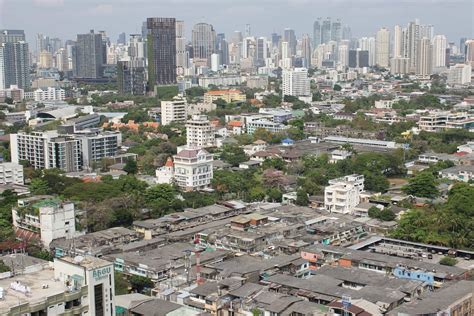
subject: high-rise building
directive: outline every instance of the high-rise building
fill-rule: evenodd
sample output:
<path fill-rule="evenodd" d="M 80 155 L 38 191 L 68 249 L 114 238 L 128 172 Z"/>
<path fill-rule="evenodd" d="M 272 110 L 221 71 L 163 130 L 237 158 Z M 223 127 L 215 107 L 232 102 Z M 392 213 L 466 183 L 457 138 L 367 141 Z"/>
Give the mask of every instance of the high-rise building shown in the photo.
<path fill-rule="evenodd" d="M 256 39 L 256 50 L 255 61 L 257 66 L 263 66 L 265 65 L 265 61 L 268 57 L 268 49 L 267 38 L 265 37 L 260 37 Z"/>
<path fill-rule="evenodd" d="M 125 45 L 126 43 L 126 33 L 123 32 L 118 35 L 117 44 L 120 44 Z"/>
<path fill-rule="evenodd" d="M 27 41 L 26 40 L 25 34 L 23 30 L 11 30 L 3 29 L 1 30 L 0 31 L 0 44 L 5 43 L 14 43 L 23 41 Z"/>
<path fill-rule="evenodd" d="M 281 35 L 280 35 L 276 33 L 272 33 L 271 38 L 272 46 L 273 48 L 278 47 L 281 40 Z"/>
<path fill-rule="evenodd" d="M 188 147 L 199 148 L 212 147 L 215 145 L 215 141 L 214 130 L 211 124 L 206 115 L 193 115 L 191 119 L 186 122 L 186 138 Z"/>
<path fill-rule="evenodd" d="M 406 43 L 405 47 L 406 53 L 404 56 L 410 58 L 410 72 L 415 72 L 417 67 L 417 58 L 419 55 L 417 51 L 418 47 L 418 43 L 421 38 L 420 33 L 420 26 L 418 21 L 412 21 L 408 25 L 406 36 Z"/>
<path fill-rule="evenodd" d="M 146 44 L 143 37 L 139 34 L 130 34 L 129 38 L 128 51 L 128 56 L 129 56 L 131 60 L 135 60 L 139 59 L 145 61 L 147 56 L 146 51 Z"/>
<path fill-rule="evenodd" d="M 369 51 L 365 50 L 363 50 L 359 48 L 360 49 L 354 50 L 349 50 L 349 59 L 348 64 L 350 68 L 358 68 L 369 67 Z"/>
<path fill-rule="evenodd" d="M 321 34 L 322 27 L 321 18 L 319 18 L 314 22 L 313 27 L 313 47 L 315 48 L 321 44 L 322 43 L 321 38 Z"/>
<path fill-rule="evenodd" d="M 345 40 L 351 40 L 352 38 L 352 32 L 350 26 L 346 25 L 344 25 L 342 31 L 342 39 Z"/>
<path fill-rule="evenodd" d="M 67 172 L 74 172 L 82 169 L 82 165 L 81 144 L 80 140 L 71 137 L 61 136 L 55 131 L 51 131 L 43 133 L 35 133 L 29 134 L 22 132 L 10 135 L 11 143 L 11 158 L 13 163 L 18 163 L 22 160 L 29 161 L 32 167 L 36 169 L 46 169 L 57 168 Z"/>
<path fill-rule="evenodd" d="M 176 83 L 176 22 L 175 18 L 147 18 L 148 38 L 147 45 L 148 57 L 148 74 L 149 88 L 159 85 L 167 85 Z"/>
<path fill-rule="evenodd" d="M 292 70 L 284 70 L 282 74 L 282 96 L 294 96 L 298 97 L 303 96 L 307 96 L 311 95 L 310 88 L 310 80 L 308 77 L 308 70 L 305 68 L 296 68 Z"/>
<path fill-rule="evenodd" d="M 435 37 L 434 35 L 432 42 L 433 46 L 432 59 L 433 63 L 433 67 L 446 67 L 446 57 L 447 41 L 446 36 L 442 35 L 436 35 Z"/>
<path fill-rule="evenodd" d="M 403 36 L 403 31 L 401 26 L 400 25 L 396 25 L 394 28 L 393 48 L 393 52 L 392 54 L 394 58 L 402 57 Z"/>
<path fill-rule="evenodd" d="M 420 28 L 420 36 L 421 38 L 425 37 L 431 40 L 433 38 L 434 34 L 434 26 L 432 25 L 421 25 Z"/>
<path fill-rule="evenodd" d="M 101 34 L 95 33 L 92 29 L 88 34 L 78 34 L 76 43 L 74 61 L 74 75 L 78 78 L 86 78 L 95 79 L 103 77 L 104 51 L 104 42 Z"/>
<path fill-rule="evenodd" d="M 471 83 L 471 76 L 472 72 L 471 65 L 463 64 L 457 64 L 455 65 L 450 67 L 448 74 L 447 83 L 450 85 L 462 85 Z"/>
<path fill-rule="evenodd" d="M 364 38 L 360 38 L 358 44 L 358 48 L 362 51 L 367 51 L 368 57 L 368 66 L 371 67 L 375 65 L 376 63 L 376 39 L 373 37 L 362 37 Z"/>
<path fill-rule="evenodd" d="M 117 64 L 117 80 L 118 90 L 119 94 L 126 95 L 146 95 L 146 75 L 145 66 L 143 60 L 132 60 L 130 61 L 119 61 Z"/>
<path fill-rule="evenodd" d="M 193 61 L 194 65 L 203 66 L 210 65 L 210 58 L 212 54 L 216 52 L 216 33 L 212 25 L 207 23 L 199 23 L 194 26 L 192 32 L 192 43 L 194 56 Z"/>
<path fill-rule="evenodd" d="M 339 45 L 338 50 L 338 63 L 343 67 L 347 67 L 349 64 L 349 46 L 347 45 Z"/>
<path fill-rule="evenodd" d="M 18 86 L 18 88 L 26 90 L 30 88 L 29 61 L 29 55 L 28 44 L 23 41 L 12 42 L 20 37 L 12 36 L 4 39 L 12 41 L 0 43 L 0 89 L 4 89 L 8 88 L 12 85 Z"/>
<path fill-rule="evenodd" d="M 342 25 L 339 19 L 331 24 L 331 40 L 337 42 L 337 43 L 341 41 L 342 37 Z"/>
<path fill-rule="evenodd" d="M 50 39 L 49 37 L 44 35 L 45 34 L 38 33 L 36 37 L 36 55 L 38 58 L 43 51 L 50 52 L 52 51 L 50 44 Z"/>
<path fill-rule="evenodd" d="M 311 57 L 312 53 L 311 46 L 311 40 L 309 35 L 308 34 L 304 34 L 302 38 L 301 45 L 301 54 L 303 62 L 303 67 L 306 68 L 310 68 L 311 66 Z"/>
<path fill-rule="evenodd" d="M 386 28 L 381 28 L 376 34 L 376 46 L 375 50 L 376 54 L 376 65 L 380 67 L 387 68 L 389 67 L 390 49 L 390 33 L 388 29 Z"/>
<path fill-rule="evenodd" d="M 321 31 L 321 44 L 323 44 L 328 43 L 331 39 L 331 20 L 329 17 L 322 22 Z"/>
<path fill-rule="evenodd" d="M 217 53 L 219 54 L 220 64 L 223 65 L 228 65 L 229 63 L 229 44 L 226 39 L 224 33 L 218 33 L 216 37 L 216 43 Z"/>
<path fill-rule="evenodd" d="M 176 64 L 178 76 L 184 74 L 184 69 L 187 68 L 186 47 L 185 31 L 184 26 L 184 21 L 176 21 Z"/>
<path fill-rule="evenodd" d="M 295 55 L 296 53 L 297 40 L 296 37 L 295 32 L 293 29 L 287 28 L 284 30 L 283 41 L 288 42 L 289 51 L 290 53 L 290 57 Z"/>
<path fill-rule="evenodd" d="M 461 53 L 459 54 L 464 56 L 465 55 L 466 45 L 466 41 L 469 40 L 465 37 L 461 37 L 463 38 L 460 38 L 459 51 Z"/>
<path fill-rule="evenodd" d="M 38 67 L 41 68 L 52 68 L 53 66 L 53 57 L 51 52 L 47 51 L 43 51 L 39 53 Z"/>
<path fill-rule="evenodd" d="M 391 65 L 390 70 L 391 73 L 397 75 L 407 74 L 410 72 L 409 63 L 410 65 L 410 60 L 409 58 L 401 57 L 396 57 L 391 59 L 390 64 Z"/>
<path fill-rule="evenodd" d="M 186 99 L 182 98 L 175 97 L 172 101 L 161 101 L 161 125 L 168 125 L 172 123 L 185 123 L 187 119 L 187 103 Z"/>
<path fill-rule="evenodd" d="M 431 42 L 429 38 L 424 37 L 418 41 L 417 52 L 416 75 L 422 78 L 429 78 L 432 73 L 432 47 Z"/>
<path fill-rule="evenodd" d="M 474 66 L 474 39 L 470 39 L 470 40 L 465 41 L 465 47 L 466 45 L 465 52 L 465 59 L 466 63 L 469 63 L 473 68 Z"/>

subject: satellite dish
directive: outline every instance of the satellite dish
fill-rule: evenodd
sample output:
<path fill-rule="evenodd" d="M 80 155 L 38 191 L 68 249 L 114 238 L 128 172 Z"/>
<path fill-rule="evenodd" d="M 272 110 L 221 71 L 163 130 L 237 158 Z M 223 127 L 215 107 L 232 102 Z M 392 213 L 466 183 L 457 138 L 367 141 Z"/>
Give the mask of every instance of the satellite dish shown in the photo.
<path fill-rule="evenodd" d="M 74 263 L 78 264 L 82 262 L 84 259 L 84 257 L 79 255 L 75 257 L 74 258 Z"/>

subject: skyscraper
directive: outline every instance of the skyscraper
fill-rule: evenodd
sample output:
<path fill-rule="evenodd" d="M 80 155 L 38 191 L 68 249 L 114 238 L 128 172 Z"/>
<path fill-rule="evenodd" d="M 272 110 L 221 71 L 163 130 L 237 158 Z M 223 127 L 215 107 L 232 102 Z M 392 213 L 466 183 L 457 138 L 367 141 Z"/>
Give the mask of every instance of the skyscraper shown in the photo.
<path fill-rule="evenodd" d="M 265 37 L 258 37 L 256 41 L 256 64 L 257 66 L 261 66 L 265 65 L 265 61 L 268 57 L 268 49 L 267 38 Z"/>
<path fill-rule="evenodd" d="M 352 37 L 352 32 L 350 26 L 346 25 L 344 25 L 342 31 L 342 39 L 345 40 L 350 40 Z"/>
<path fill-rule="evenodd" d="M 215 52 L 216 48 L 216 33 L 212 25 L 207 23 L 199 23 L 194 26 L 192 33 L 192 44 L 194 53 L 194 57 L 193 61 L 195 65 L 203 66 L 210 65 L 210 59 L 211 55 Z"/>
<path fill-rule="evenodd" d="M 310 80 L 308 77 L 308 70 L 305 68 L 296 68 L 293 70 L 284 70 L 282 74 L 282 93 L 283 97 L 286 96 L 294 96 L 298 97 L 303 96 L 308 96 L 311 94 L 310 89 Z"/>
<path fill-rule="evenodd" d="M 467 39 L 466 37 L 462 37 L 460 40 L 459 48 L 460 54 L 464 56 L 466 52 L 465 53 L 466 48 L 466 44 L 464 43 L 468 40 Z"/>
<path fill-rule="evenodd" d="M 29 52 L 28 45 L 25 41 L 25 34 L 23 30 L 0 30 L 0 89 L 8 88 L 12 85 L 16 85 L 22 89 L 29 89 L 30 85 L 29 68 Z"/>
<path fill-rule="evenodd" d="M 123 31 L 122 33 L 120 33 L 117 40 L 117 44 L 123 44 L 123 46 L 126 42 L 126 35 Z"/>
<path fill-rule="evenodd" d="M 415 73 L 417 66 L 417 55 L 418 43 L 420 39 L 420 26 L 418 21 L 414 21 L 409 23 L 407 30 L 406 39 L 407 43 L 406 44 L 406 53 L 404 57 L 410 58 L 410 71 Z"/>
<path fill-rule="evenodd" d="M 271 37 L 272 43 L 272 47 L 278 47 L 281 39 L 281 35 L 280 35 L 276 33 L 272 33 Z"/>
<path fill-rule="evenodd" d="M 359 43 L 358 48 L 362 51 L 366 51 L 368 55 L 368 66 L 374 66 L 376 63 L 376 41 L 374 37 L 364 37 L 359 39 Z"/>
<path fill-rule="evenodd" d="M 321 29 L 322 25 L 321 24 L 321 18 L 319 18 L 314 22 L 313 27 L 313 47 L 315 48 L 321 44 Z"/>
<path fill-rule="evenodd" d="M 0 89 L 8 88 L 12 85 L 17 85 L 19 88 L 27 90 L 30 86 L 29 65 L 29 55 L 28 44 L 24 41 L 19 41 L 15 42 L 7 42 L 0 44 Z"/>
<path fill-rule="evenodd" d="M 331 40 L 336 42 L 340 42 L 342 38 L 342 25 L 339 19 L 331 24 Z"/>
<path fill-rule="evenodd" d="M 9 30 L 4 29 L 0 30 L 0 44 L 10 42 L 10 43 L 14 43 L 26 40 L 24 31 L 22 30 Z"/>
<path fill-rule="evenodd" d="M 221 65 L 228 65 L 229 63 L 229 45 L 226 39 L 225 40 L 225 35 L 224 33 L 220 33 L 216 35 L 217 42 L 216 44 L 217 48 L 217 52 L 219 55 L 219 60 Z"/>
<path fill-rule="evenodd" d="M 465 59 L 466 63 L 467 63 L 474 67 L 474 39 L 470 39 L 470 40 L 465 41 L 465 47 L 466 45 L 465 52 Z"/>
<path fill-rule="evenodd" d="M 386 28 L 381 28 L 376 34 L 376 49 L 375 47 L 376 55 L 376 65 L 380 67 L 387 68 L 389 67 L 390 47 L 390 33 L 388 29 Z"/>
<path fill-rule="evenodd" d="M 331 20 L 332 19 L 328 18 L 327 19 L 323 21 L 321 28 L 321 43 L 323 44 L 328 43 L 331 39 Z"/>
<path fill-rule="evenodd" d="M 338 63 L 343 67 L 347 67 L 349 62 L 349 46 L 346 44 L 342 45 L 339 45 L 338 50 Z"/>
<path fill-rule="evenodd" d="M 176 83 L 176 22 L 175 18 L 147 18 L 148 38 L 147 46 L 148 54 L 148 72 L 149 88 L 153 87 L 157 85 L 167 85 Z"/>
<path fill-rule="evenodd" d="M 102 67 L 104 63 L 104 43 L 101 34 L 96 34 L 92 29 L 88 34 L 78 34 L 76 43 L 74 61 L 74 76 L 77 78 L 85 78 L 96 79 L 102 77 Z"/>
<path fill-rule="evenodd" d="M 416 75 L 423 78 L 429 78 L 432 72 L 432 47 L 431 42 L 429 38 L 424 37 L 418 41 L 417 46 L 417 52 Z"/>
<path fill-rule="evenodd" d="M 446 67 L 446 58 L 447 40 L 445 36 L 443 35 L 437 35 L 433 37 L 433 48 L 432 55 L 433 67 Z"/>
<path fill-rule="evenodd" d="M 311 43 L 310 37 L 308 34 L 304 34 L 302 38 L 301 47 L 301 54 L 303 61 L 303 67 L 308 68 L 312 67 L 311 66 L 311 54 L 312 56 Z"/>
<path fill-rule="evenodd" d="M 283 41 L 288 42 L 290 57 L 295 55 L 296 53 L 296 48 L 297 42 L 295 32 L 293 29 L 287 28 L 284 30 Z"/>
<path fill-rule="evenodd" d="M 117 64 L 117 75 L 118 93 L 124 95 L 128 94 L 133 95 L 144 95 L 146 92 L 146 81 L 145 68 L 143 62 L 145 60 L 135 60 L 131 61 L 119 61 Z"/>
<path fill-rule="evenodd" d="M 393 49 L 393 56 L 394 58 L 398 58 L 402 56 L 403 38 L 403 31 L 401 26 L 400 25 L 396 25 L 394 28 L 394 32 Z"/>
<path fill-rule="evenodd" d="M 176 21 L 176 64 L 178 76 L 184 74 L 184 69 L 187 68 L 186 47 L 185 31 L 184 26 L 184 21 Z"/>

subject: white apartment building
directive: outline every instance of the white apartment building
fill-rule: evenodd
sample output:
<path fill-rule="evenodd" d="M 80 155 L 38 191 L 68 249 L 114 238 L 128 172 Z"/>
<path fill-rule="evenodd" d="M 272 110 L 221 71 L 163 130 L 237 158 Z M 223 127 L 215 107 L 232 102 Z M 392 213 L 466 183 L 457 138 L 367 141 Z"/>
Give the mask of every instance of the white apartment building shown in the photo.
<path fill-rule="evenodd" d="M 33 234 L 39 234 L 40 239 L 44 246 L 48 247 L 51 242 L 56 239 L 63 238 L 70 239 L 76 237 L 75 220 L 75 211 L 74 204 L 47 197 L 32 197 L 34 198 L 19 199 L 17 207 L 12 209 L 13 226 L 17 229 L 20 229 L 31 232 Z"/>
<path fill-rule="evenodd" d="M 360 192 L 358 187 L 352 182 L 347 182 L 343 181 L 327 186 L 325 189 L 324 201 L 326 210 L 330 212 L 345 214 L 349 214 L 353 212 L 354 208 L 360 203 Z"/>
<path fill-rule="evenodd" d="M 0 184 L 18 184 L 23 185 L 24 181 L 23 166 L 19 164 L 8 162 L 4 162 L 6 163 L 0 163 Z"/>
<path fill-rule="evenodd" d="M 328 182 L 330 186 L 331 185 L 337 184 L 343 182 L 349 182 L 353 184 L 359 191 L 359 192 L 363 192 L 364 190 L 364 185 L 365 179 L 363 175 L 355 174 L 350 174 L 352 175 L 348 175 L 338 178 L 329 180 Z"/>
<path fill-rule="evenodd" d="M 114 274 L 113 263 L 94 257 L 79 257 L 65 257 L 55 260 L 49 268 L 45 266 L 27 270 L 20 274 L 16 275 L 14 279 L 10 278 L 0 279 L 1 296 L 0 303 L 0 315 L 46 315 L 50 316 L 69 315 L 85 315 L 92 316 L 115 315 L 115 309 Z"/>
<path fill-rule="evenodd" d="M 391 109 L 395 101 L 396 100 L 378 100 L 376 101 L 375 102 L 375 108 L 380 109 Z"/>
<path fill-rule="evenodd" d="M 431 132 L 436 132 L 452 128 L 460 128 L 469 129 L 474 128 L 474 117 L 467 113 L 452 113 L 448 111 L 434 111 L 422 116 L 421 116 L 418 122 L 418 126 L 421 130 Z"/>
<path fill-rule="evenodd" d="M 174 178 L 174 163 L 170 156 L 167 160 L 165 164 L 165 165 L 159 168 L 155 171 L 156 179 L 156 183 L 161 184 L 171 184 Z"/>
<path fill-rule="evenodd" d="M 215 137 L 213 128 L 210 123 L 206 115 L 193 115 L 191 119 L 187 121 L 186 126 L 186 138 L 188 147 L 195 147 L 200 148 L 211 147 L 215 146 Z"/>
<path fill-rule="evenodd" d="M 172 123 L 185 123 L 187 119 L 187 102 L 185 98 L 176 97 L 171 101 L 161 101 L 161 125 L 168 125 Z"/>
<path fill-rule="evenodd" d="M 45 101 L 61 101 L 65 100 L 66 95 L 65 94 L 65 90 L 63 89 L 53 87 L 49 87 L 46 89 L 38 89 L 33 92 L 34 97 L 34 101 L 38 102 Z"/>
<path fill-rule="evenodd" d="M 95 132 L 85 131 L 74 135 L 75 137 L 81 140 L 82 160 L 82 167 L 91 167 L 94 162 L 99 162 L 104 158 L 116 156 L 118 149 L 122 143 L 122 136 L 120 132 L 115 131 Z"/>
<path fill-rule="evenodd" d="M 67 172 L 74 172 L 82 169 L 82 158 L 81 141 L 70 136 L 61 136 L 55 131 L 49 131 L 45 132 L 34 132 L 30 134 L 22 132 L 10 135 L 10 145 L 12 162 L 18 164 L 22 160 L 29 161 L 32 166 L 36 169 L 46 169 L 57 168 Z"/>
<path fill-rule="evenodd" d="M 472 69 L 471 65 L 465 64 L 457 64 L 455 65 L 450 67 L 449 71 L 448 72 L 447 84 L 450 85 L 459 85 L 470 84 L 471 82 Z"/>
<path fill-rule="evenodd" d="M 283 80 L 282 84 L 283 96 L 294 96 L 298 97 L 305 96 L 311 96 L 310 85 L 310 80 L 308 77 L 308 70 L 305 68 L 296 68 L 293 70 L 284 70 L 282 74 L 282 80 Z"/>
<path fill-rule="evenodd" d="M 203 149 L 187 148 L 178 152 L 177 154 L 173 156 L 174 166 L 174 177 L 177 184 L 183 191 L 195 191 L 209 188 L 213 175 L 213 155 Z"/>
<path fill-rule="evenodd" d="M 257 129 L 261 128 L 273 133 L 279 133 L 289 128 L 285 125 L 280 123 L 262 119 L 263 120 L 260 120 L 248 121 L 246 125 L 248 135 L 249 134 L 253 134 Z"/>

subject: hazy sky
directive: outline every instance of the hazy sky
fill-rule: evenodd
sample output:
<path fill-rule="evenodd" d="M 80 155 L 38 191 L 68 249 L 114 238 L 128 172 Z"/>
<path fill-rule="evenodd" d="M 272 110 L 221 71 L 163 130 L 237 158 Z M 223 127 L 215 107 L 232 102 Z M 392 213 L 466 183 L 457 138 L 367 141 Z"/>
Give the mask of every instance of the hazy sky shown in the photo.
<path fill-rule="evenodd" d="M 247 22 L 251 25 L 252 35 L 268 35 L 275 31 L 280 32 L 287 27 L 295 29 L 298 37 L 305 33 L 312 34 L 312 24 L 315 18 L 320 17 L 340 18 L 344 24 L 350 25 L 354 36 L 372 36 L 378 28 L 385 26 L 391 29 L 397 24 L 403 25 L 418 17 L 423 24 L 434 24 L 436 34 L 445 34 L 449 40 L 458 43 L 460 37 L 474 37 L 474 0 L 0 0 L 0 28 L 24 29 L 30 42 L 35 44 L 34 35 L 40 32 L 51 37 L 59 37 L 63 39 L 75 39 L 76 33 L 87 33 L 90 29 L 105 30 L 114 42 L 120 32 L 139 33 L 142 21 L 149 17 L 173 17 L 184 20 L 187 34 L 195 23 L 204 21 L 213 24 L 216 31 L 226 33 L 229 37 L 234 30 L 244 31 Z"/>

